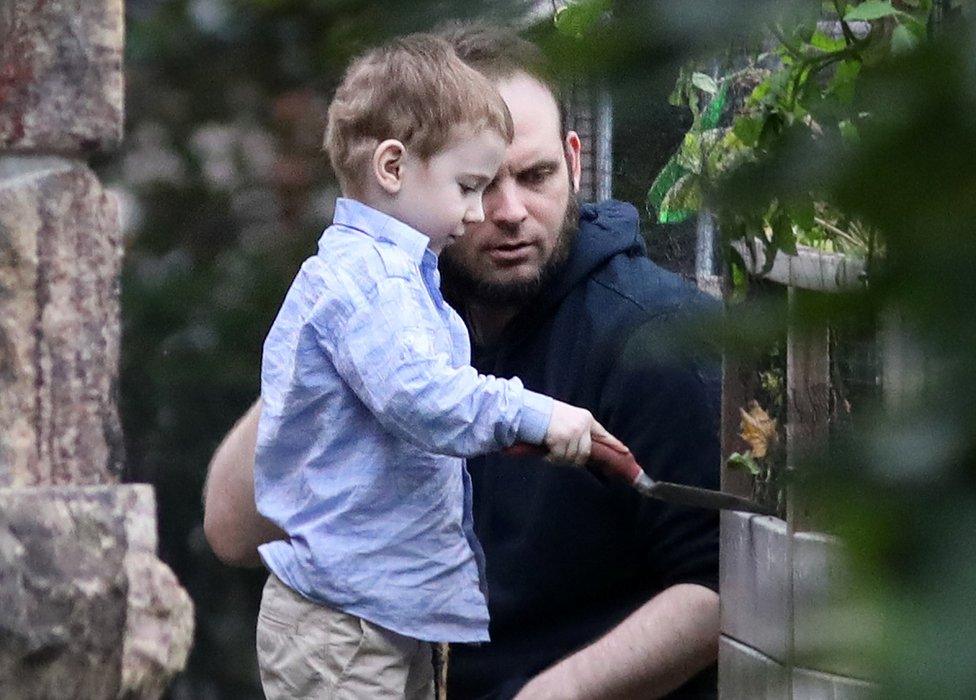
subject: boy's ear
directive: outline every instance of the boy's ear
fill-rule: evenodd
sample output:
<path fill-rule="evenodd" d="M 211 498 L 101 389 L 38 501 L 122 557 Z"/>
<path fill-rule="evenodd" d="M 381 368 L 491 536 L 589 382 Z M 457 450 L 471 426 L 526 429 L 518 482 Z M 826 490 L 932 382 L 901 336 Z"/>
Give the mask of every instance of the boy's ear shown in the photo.
<path fill-rule="evenodd" d="M 402 171 L 405 153 L 405 146 L 397 139 L 387 139 L 379 144 L 374 151 L 371 166 L 373 175 L 379 185 L 387 194 L 394 195 L 398 193 L 402 185 Z"/>

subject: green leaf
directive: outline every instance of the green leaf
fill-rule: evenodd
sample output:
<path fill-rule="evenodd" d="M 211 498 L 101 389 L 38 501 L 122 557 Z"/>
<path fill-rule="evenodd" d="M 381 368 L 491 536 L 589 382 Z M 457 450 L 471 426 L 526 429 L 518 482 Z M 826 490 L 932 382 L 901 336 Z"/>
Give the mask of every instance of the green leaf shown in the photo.
<path fill-rule="evenodd" d="M 798 228 L 805 230 L 809 230 L 813 228 L 815 224 L 815 208 L 812 198 L 791 201 L 787 206 L 787 212 L 789 217 Z"/>
<path fill-rule="evenodd" d="M 663 223 L 678 223 L 689 219 L 701 208 L 702 200 L 699 178 L 690 173 L 681 177 L 667 193 L 662 203 L 659 214 L 659 221 Z"/>
<path fill-rule="evenodd" d="M 712 77 L 700 72 L 695 72 L 692 76 L 691 81 L 694 86 L 706 93 L 713 95 L 718 92 L 718 85 Z"/>
<path fill-rule="evenodd" d="M 733 126 L 733 132 L 740 141 L 747 146 L 753 148 L 758 142 L 763 126 L 763 122 L 760 118 L 744 116 L 737 118 Z"/>
<path fill-rule="evenodd" d="M 898 14 L 898 10 L 892 6 L 890 0 L 867 0 L 848 11 L 844 18 L 846 22 L 857 21 L 867 21 L 880 19 Z"/>
<path fill-rule="evenodd" d="M 759 83 L 753 90 L 748 99 L 749 103 L 754 105 L 762 102 L 768 95 L 771 89 L 771 81 L 769 78 Z"/>
<path fill-rule="evenodd" d="M 918 40 L 914 33 L 903 24 L 899 24 L 892 32 L 891 41 L 891 46 L 893 53 L 898 54 L 906 53 L 914 49 L 918 44 Z"/>
<path fill-rule="evenodd" d="M 599 22 L 610 9 L 610 0 L 577 0 L 566 5 L 555 13 L 554 22 L 558 32 L 566 36 L 579 39 L 583 38 L 591 28 Z"/>
<path fill-rule="evenodd" d="M 796 243 L 796 238 L 793 229 L 793 223 L 786 210 L 780 207 L 776 207 L 769 221 L 772 231 L 772 238 L 771 243 L 773 248 L 784 252 L 791 255 L 797 254 Z"/>
<path fill-rule="evenodd" d="M 652 209 L 657 212 L 660 223 L 666 223 L 660 218 L 661 206 L 666 195 L 679 179 L 689 172 L 678 163 L 678 154 L 674 154 L 669 160 L 653 182 L 648 192 L 647 200 L 648 209 Z"/>
<path fill-rule="evenodd" d="M 742 294 L 748 287 L 749 277 L 744 267 L 740 264 L 733 264 L 731 267 L 731 276 L 734 289 Z"/>
<path fill-rule="evenodd" d="M 923 21 L 912 15 L 904 12 L 899 12 L 898 16 L 899 28 L 905 28 L 919 41 L 925 40 L 927 34 L 927 24 Z M 894 36 L 891 41 L 894 43 Z"/>
<path fill-rule="evenodd" d="M 677 159 L 679 164 L 685 171 L 697 174 L 701 174 L 702 160 L 702 149 L 701 136 L 699 132 L 689 131 L 685 135 L 677 154 Z"/>
<path fill-rule="evenodd" d="M 844 49 L 846 45 L 844 38 L 834 38 L 827 35 L 823 32 L 818 30 L 812 35 L 809 43 L 813 47 L 825 52 L 832 52 Z"/>
<path fill-rule="evenodd" d="M 858 60 L 841 61 L 837 66 L 834 73 L 828 85 L 827 91 L 834 96 L 841 102 L 845 104 L 850 104 L 853 100 L 855 92 L 856 81 L 861 69 L 861 64 Z"/>
<path fill-rule="evenodd" d="M 729 86 L 729 82 L 727 81 L 721 85 L 718 92 L 712 98 L 701 114 L 699 127 L 703 130 L 712 129 L 717 126 L 725 109 Z"/>
<path fill-rule="evenodd" d="M 726 128 L 716 128 L 703 132 L 701 136 L 702 174 L 707 180 L 713 180 L 723 171 L 725 162 L 738 146 L 736 141 L 727 139 L 730 129 Z M 734 145 L 731 149 L 730 144 Z"/>
<path fill-rule="evenodd" d="M 758 143 L 759 148 L 765 148 L 769 147 L 776 142 L 783 132 L 786 125 L 786 119 L 782 113 L 775 111 L 770 111 L 763 120 Z"/>
<path fill-rule="evenodd" d="M 743 470 L 754 476 L 758 476 L 763 472 L 753 457 L 750 450 L 743 453 L 734 452 L 727 458 L 727 466 L 731 468 Z"/>

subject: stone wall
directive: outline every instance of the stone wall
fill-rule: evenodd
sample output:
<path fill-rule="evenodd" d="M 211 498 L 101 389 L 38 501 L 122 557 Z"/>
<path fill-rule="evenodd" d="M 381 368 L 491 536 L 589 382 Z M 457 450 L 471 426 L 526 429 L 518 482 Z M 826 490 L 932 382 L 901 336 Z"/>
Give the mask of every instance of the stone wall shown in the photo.
<path fill-rule="evenodd" d="M 152 698 L 161 695 L 170 677 L 184 665 L 192 638 L 192 604 L 170 570 L 156 558 L 155 502 L 150 486 L 120 484 L 122 441 L 116 401 L 120 331 L 118 285 L 122 251 L 117 206 L 84 161 L 90 154 L 118 145 L 123 127 L 123 0 L 6 0 L 0 4 L 0 627 L 0 697 Z"/>

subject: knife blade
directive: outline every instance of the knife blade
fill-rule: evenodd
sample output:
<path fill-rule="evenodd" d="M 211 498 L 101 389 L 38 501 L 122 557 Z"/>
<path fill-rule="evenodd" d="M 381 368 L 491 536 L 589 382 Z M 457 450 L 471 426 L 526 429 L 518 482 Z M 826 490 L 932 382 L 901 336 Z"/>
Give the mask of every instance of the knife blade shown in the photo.
<path fill-rule="evenodd" d="M 610 478 L 627 482 L 644 496 L 676 504 L 709 509 L 742 511 L 766 515 L 775 515 L 775 509 L 746 498 L 721 491 L 655 480 L 646 474 L 629 450 L 621 451 L 601 441 L 593 440 L 587 466 Z M 545 447 L 525 443 L 517 443 L 503 451 L 510 456 L 546 456 Z"/>

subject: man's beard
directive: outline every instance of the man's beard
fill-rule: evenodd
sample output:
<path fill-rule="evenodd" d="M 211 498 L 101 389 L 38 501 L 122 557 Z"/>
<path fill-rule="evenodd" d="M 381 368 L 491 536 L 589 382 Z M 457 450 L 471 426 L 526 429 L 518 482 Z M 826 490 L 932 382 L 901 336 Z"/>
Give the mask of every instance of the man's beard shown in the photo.
<path fill-rule="evenodd" d="M 557 235 L 557 241 L 548 258 L 532 278 L 506 282 L 495 282 L 483 276 L 481 270 L 471 269 L 471 263 L 477 264 L 477 260 L 459 262 L 448 247 L 440 256 L 440 267 L 444 295 L 453 306 L 462 307 L 471 303 L 491 307 L 508 307 L 519 306 L 536 298 L 567 260 L 578 230 L 579 222 L 579 204 L 577 195 L 571 188 L 565 213 Z"/>

